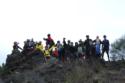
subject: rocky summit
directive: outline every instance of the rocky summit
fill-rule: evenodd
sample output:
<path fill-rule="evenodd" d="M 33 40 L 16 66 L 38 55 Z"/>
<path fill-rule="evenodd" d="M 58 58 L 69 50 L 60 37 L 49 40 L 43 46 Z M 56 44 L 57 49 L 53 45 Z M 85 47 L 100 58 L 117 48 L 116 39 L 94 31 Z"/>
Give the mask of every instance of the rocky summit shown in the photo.
<path fill-rule="evenodd" d="M 31 55 L 33 56 L 27 60 L 28 59 L 21 56 L 23 55 L 8 55 L 7 61 L 6 64 L 1 67 L 0 74 L 0 83 L 124 83 L 125 81 L 125 61 L 113 61 L 107 62 L 100 59 L 90 58 L 92 59 L 82 60 L 76 60 L 69 62 L 70 61 L 66 61 L 62 63 L 55 63 L 56 61 L 56 59 L 52 59 L 48 62 L 44 63 L 43 60 L 44 59 L 40 56 L 34 55 L 36 56 Z"/>

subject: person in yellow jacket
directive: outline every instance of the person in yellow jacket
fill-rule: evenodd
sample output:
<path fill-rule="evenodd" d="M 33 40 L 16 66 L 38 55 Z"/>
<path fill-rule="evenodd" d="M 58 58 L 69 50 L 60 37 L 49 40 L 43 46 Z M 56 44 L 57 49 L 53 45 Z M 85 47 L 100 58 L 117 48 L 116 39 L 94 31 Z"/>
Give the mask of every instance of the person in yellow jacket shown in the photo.
<path fill-rule="evenodd" d="M 46 62 L 49 61 L 50 57 L 50 48 L 49 50 L 48 46 L 45 46 L 44 54 Z"/>
<path fill-rule="evenodd" d="M 50 48 L 47 46 L 45 46 L 45 50 L 42 52 L 44 52 L 44 56 L 46 61 L 49 61 L 51 57 L 51 53 L 55 47 L 54 45 Z"/>
<path fill-rule="evenodd" d="M 39 51 L 43 52 L 43 45 L 41 41 L 40 42 L 36 44 L 36 50 L 41 50 Z"/>

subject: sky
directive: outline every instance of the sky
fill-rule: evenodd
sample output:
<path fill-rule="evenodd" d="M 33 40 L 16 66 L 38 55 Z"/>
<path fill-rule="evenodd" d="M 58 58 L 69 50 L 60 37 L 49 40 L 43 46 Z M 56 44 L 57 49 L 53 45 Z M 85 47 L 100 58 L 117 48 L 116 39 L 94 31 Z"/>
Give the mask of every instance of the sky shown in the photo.
<path fill-rule="evenodd" d="M 125 6 L 125 0 L 0 0 L 0 39 L 1 37 L 0 46 L 0 64 L 4 62 L 5 62 L 6 56 L 6 55 L 11 53 L 12 47 L 14 41 L 18 41 L 20 46 L 23 47 L 23 42 L 27 39 L 35 38 L 34 39 L 34 40 L 39 41 L 43 41 L 43 37 L 46 37 L 47 34 L 50 33 L 55 41 L 60 40 L 64 37 L 73 41 L 77 41 L 80 39 L 84 40 L 85 39 L 85 35 L 90 35 L 90 38 L 95 39 L 98 34 L 102 40 L 103 35 L 106 34 L 111 43 L 115 41 L 117 39 L 125 34 L 125 10 L 124 12 Z"/>

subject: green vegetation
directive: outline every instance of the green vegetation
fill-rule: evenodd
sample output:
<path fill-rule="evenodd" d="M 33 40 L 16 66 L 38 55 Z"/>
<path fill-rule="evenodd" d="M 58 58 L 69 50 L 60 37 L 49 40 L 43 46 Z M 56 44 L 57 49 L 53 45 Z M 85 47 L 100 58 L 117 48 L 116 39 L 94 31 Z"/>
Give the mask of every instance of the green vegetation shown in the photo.
<path fill-rule="evenodd" d="M 111 52 L 112 58 L 111 56 L 112 60 L 116 61 L 114 60 L 124 60 L 125 58 L 125 36 L 124 36 L 120 38 L 114 42 L 111 46 L 112 48 L 111 47 Z"/>

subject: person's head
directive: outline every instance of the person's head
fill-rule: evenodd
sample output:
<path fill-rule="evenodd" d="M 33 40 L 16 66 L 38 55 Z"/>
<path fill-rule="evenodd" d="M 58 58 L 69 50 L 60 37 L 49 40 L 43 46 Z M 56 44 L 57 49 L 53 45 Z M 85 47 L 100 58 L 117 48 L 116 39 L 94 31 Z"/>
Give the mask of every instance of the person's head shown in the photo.
<path fill-rule="evenodd" d="M 75 46 L 78 46 L 78 42 L 75 42 Z"/>
<path fill-rule="evenodd" d="M 26 42 L 28 41 L 24 41 L 24 44 L 28 43 Z"/>
<path fill-rule="evenodd" d="M 60 44 L 60 41 L 57 41 L 58 44 Z"/>
<path fill-rule="evenodd" d="M 46 36 L 50 37 L 52 35 L 49 34 Z"/>
<path fill-rule="evenodd" d="M 97 36 L 96 39 L 99 39 L 99 36 Z"/>
<path fill-rule="evenodd" d="M 70 42 L 72 41 L 68 40 L 68 44 L 70 44 Z"/>
<path fill-rule="evenodd" d="M 73 46 L 73 42 L 71 42 L 71 46 Z"/>
<path fill-rule="evenodd" d="M 19 43 L 15 41 L 14 44 L 14 45 L 18 45 Z"/>
<path fill-rule="evenodd" d="M 106 35 L 104 35 L 103 38 L 106 39 Z"/>
<path fill-rule="evenodd" d="M 63 40 L 64 42 L 66 38 L 63 38 Z"/>
<path fill-rule="evenodd" d="M 79 42 L 80 44 L 82 41 L 82 39 L 80 39 Z"/>
<path fill-rule="evenodd" d="M 40 40 L 38 44 L 41 45 L 42 43 Z"/>
<path fill-rule="evenodd" d="M 89 39 L 89 35 L 86 35 L 86 39 Z"/>
<path fill-rule="evenodd" d="M 27 39 L 27 42 L 30 42 L 30 39 Z"/>

